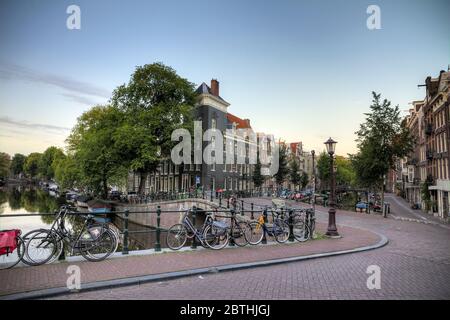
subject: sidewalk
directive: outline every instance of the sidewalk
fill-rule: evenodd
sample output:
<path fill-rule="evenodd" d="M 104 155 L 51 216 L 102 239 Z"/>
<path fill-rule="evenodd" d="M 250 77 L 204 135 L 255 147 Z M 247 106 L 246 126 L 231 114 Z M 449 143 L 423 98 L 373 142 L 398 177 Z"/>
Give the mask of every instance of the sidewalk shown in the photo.
<path fill-rule="evenodd" d="M 158 276 L 172 272 L 178 272 L 179 276 L 198 274 L 199 273 L 182 272 L 197 269 L 208 268 L 201 272 L 206 273 L 210 268 L 227 266 L 222 270 L 235 270 L 243 267 L 248 268 L 265 261 L 274 262 L 278 259 L 298 257 L 307 257 L 312 255 L 323 254 L 372 246 L 379 244 L 382 239 L 376 234 L 369 231 L 351 227 L 339 226 L 340 233 L 343 237 L 339 239 L 321 239 L 300 243 L 296 242 L 283 244 L 248 246 L 241 248 L 234 247 L 217 251 L 202 249 L 196 251 L 159 253 L 145 256 L 140 255 L 109 259 L 96 263 L 86 261 L 57 263 L 35 267 L 14 268 L 9 270 L 0 270 L 0 300 L 8 295 L 52 288 L 65 288 L 68 276 L 66 272 L 69 265 L 78 265 L 81 270 L 81 290 L 94 284 L 103 281 L 153 275 L 152 281 L 158 280 Z M 326 225 L 318 222 L 317 228 L 320 233 L 325 233 Z"/>

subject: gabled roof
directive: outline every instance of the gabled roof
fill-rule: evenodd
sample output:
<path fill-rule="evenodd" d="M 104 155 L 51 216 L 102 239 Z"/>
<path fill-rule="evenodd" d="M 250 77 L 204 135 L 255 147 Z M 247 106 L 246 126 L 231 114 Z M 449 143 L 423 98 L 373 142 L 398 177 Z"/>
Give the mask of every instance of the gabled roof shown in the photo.
<path fill-rule="evenodd" d="M 242 119 L 230 113 L 227 113 L 227 120 L 231 123 L 236 123 L 236 128 L 239 129 L 251 129 L 250 122 L 250 120 L 248 119 Z"/>
<path fill-rule="evenodd" d="M 219 96 L 215 96 L 212 92 L 211 88 L 205 83 L 203 82 L 197 89 L 195 92 L 198 94 L 208 94 L 212 95 L 217 98 L 228 104 L 223 98 Z"/>

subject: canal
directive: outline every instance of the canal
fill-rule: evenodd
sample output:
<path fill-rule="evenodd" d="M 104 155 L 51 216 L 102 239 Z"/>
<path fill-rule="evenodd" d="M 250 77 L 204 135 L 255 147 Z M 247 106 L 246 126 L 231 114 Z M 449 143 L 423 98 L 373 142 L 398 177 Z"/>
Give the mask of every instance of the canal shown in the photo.
<path fill-rule="evenodd" d="M 49 228 L 55 219 L 53 215 L 29 217 L 24 214 L 52 213 L 60 208 L 60 206 L 66 204 L 65 198 L 50 194 L 46 191 L 33 187 L 14 186 L 16 187 L 4 187 L 0 188 L 0 225 L 0 230 L 13 229 L 20 229 L 23 234 L 35 229 L 42 228 Z M 156 240 L 156 234 L 154 229 L 130 222 L 129 227 L 130 232 L 139 231 L 138 233 L 130 233 L 129 240 L 129 250 L 141 250 L 154 248 Z M 112 227 L 122 229 L 123 227 L 123 220 L 112 215 Z M 69 228 L 74 224 L 82 223 L 81 219 L 72 219 L 65 225 Z M 164 231 L 161 234 L 161 246 L 166 247 L 165 239 L 166 235 Z M 23 217 L 1 217 L 9 214 L 24 215 Z M 121 242 L 117 250 L 122 250 Z M 142 231 L 149 231 L 144 233 L 140 233 Z"/>

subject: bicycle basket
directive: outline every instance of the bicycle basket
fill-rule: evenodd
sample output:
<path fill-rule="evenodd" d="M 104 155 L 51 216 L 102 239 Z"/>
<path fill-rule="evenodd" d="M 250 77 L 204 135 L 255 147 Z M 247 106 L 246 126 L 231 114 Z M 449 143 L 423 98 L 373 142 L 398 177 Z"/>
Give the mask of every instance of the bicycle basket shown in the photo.
<path fill-rule="evenodd" d="M 17 245 L 17 238 L 21 233 L 21 231 L 17 229 L 13 230 L 8 230 L 0 231 L 0 255 L 3 255 L 8 254 L 12 252 L 16 249 Z"/>

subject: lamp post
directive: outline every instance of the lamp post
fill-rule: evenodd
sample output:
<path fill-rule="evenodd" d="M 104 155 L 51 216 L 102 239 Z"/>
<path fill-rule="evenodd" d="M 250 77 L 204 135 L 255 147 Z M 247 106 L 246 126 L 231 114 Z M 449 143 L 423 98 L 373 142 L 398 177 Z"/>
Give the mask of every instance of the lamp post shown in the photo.
<path fill-rule="evenodd" d="M 315 213 L 315 201 L 316 183 L 316 179 L 315 162 L 315 151 L 313 150 L 311 151 L 312 159 L 312 167 L 313 181 L 313 185 L 311 199 L 312 199 L 311 204 L 312 204 L 312 208 L 314 211 Z"/>
<path fill-rule="evenodd" d="M 329 210 L 329 217 L 328 226 L 327 230 L 326 235 L 330 237 L 339 237 L 339 234 L 337 230 L 335 216 L 336 212 L 335 207 L 335 178 L 334 161 L 334 157 L 335 149 L 337 142 L 329 138 L 324 144 L 326 145 L 327 151 L 330 156 L 330 187 Z"/>

